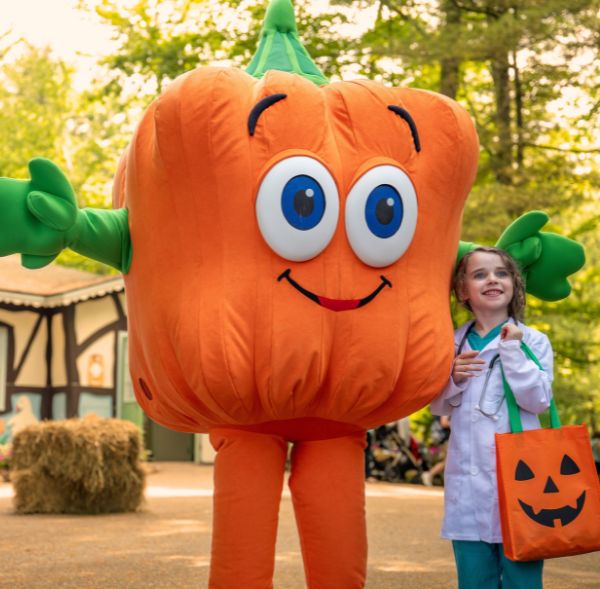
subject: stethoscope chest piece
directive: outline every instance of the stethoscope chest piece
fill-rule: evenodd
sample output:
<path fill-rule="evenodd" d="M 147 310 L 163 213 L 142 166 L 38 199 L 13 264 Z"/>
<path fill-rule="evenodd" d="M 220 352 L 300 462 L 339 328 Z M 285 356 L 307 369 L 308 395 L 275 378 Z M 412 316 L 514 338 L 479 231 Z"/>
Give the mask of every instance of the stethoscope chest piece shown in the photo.
<path fill-rule="evenodd" d="M 476 405 L 476 409 L 486 417 L 497 419 L 496 415 L 500 410 L 505 397 L 502 391 L 497 394 L 488 392 L 488 385 L 494 369 L 496 365 L 501 366 L 500 356 L 497 352 L 492 358 L 489 363 L 486 371 L 485 378 L 478 404 Z M 461 353 L 470 331 L 475 322 L 472 322 L 466 330 L 464 335 L 461 340 L 457 350 L 457 355 Z"/>

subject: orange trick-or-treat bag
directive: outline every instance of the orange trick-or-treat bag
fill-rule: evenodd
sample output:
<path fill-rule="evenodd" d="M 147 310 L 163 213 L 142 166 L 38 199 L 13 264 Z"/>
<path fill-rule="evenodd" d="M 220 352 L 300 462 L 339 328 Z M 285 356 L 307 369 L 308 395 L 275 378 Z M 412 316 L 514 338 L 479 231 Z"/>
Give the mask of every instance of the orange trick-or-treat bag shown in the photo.
<path fill-rule="evenodd" d="M 593 458 L 586 425 L 561 426 L 557 410 L 553 400 L 550 408 L 551 428 L 523 431 L 518 406 L 505 379 L 504 386 L 509 412 L 512 433 L 496 434 L 496 453 L 499 502 L 504 550 L 509 559 L 519 561 L 543 559 L 586 553 L 600 549 L 600 486 Z M 523 346 L 526 354 L 537 361 L 529 349 Z"/>

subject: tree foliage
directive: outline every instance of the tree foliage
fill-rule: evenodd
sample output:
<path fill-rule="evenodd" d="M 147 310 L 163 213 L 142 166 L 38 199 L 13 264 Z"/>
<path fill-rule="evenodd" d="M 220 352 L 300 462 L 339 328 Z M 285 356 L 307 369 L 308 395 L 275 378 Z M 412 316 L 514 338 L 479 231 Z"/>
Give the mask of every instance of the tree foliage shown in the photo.
<path fill-rule="evenodd" d="M 66 172 L 83 206 L 110 206 L 110 182 L 115 161 L 114 145 L 118 136 L 115 110 L 95 100 L 90 101 L 86 94 L 77 95 L 72 88 L 72 69 L 62 61 L 53 57 L 49 48 L 41 48 L 19 41 L 11 46 L 4 54 L 0 67 L 0 175 L 25 179 L 30 176 L 26 165 L 32 157 L 43 156 L 53 160 Z M 104 273 L 110 271 L 105 265 L 83 258 L 72 252 L 64 252 L 60 258 L 61 262 L 91 271 Z M 123 138 L 121 148 L 126 144 Z"/>
<path fill-rule="evenodd" d="M 120 92 L 133 81 L 148 94 L 156 93 L 177 76 L 198 66 L 207 65 L 231 65 L 242 67 L 248 65 L 257 46 L 267 2 L 255 0 L 224 0 L 219 3 L 208 0 L 137 0 L 124 8 L 117 0 L 98 0 L 81 4 L 88 9 L 93 8 L 102 19 L 113 28 L 114 37 L 118 44 L 118 52 L 103 59 L 110 72 L 105 91 Z M 334 29 L 345 22 L 344 14 L 337 13 L 312 14 L 309 10 L 310 2 L 302 0 L 295 3 L 298 26 L 305 46 L 326 74 L 338 75 L 343 62 L 335 58 L 348 50 L 352 43 L 351 39 L 342 39 Z"/>
<path fill-rule="evenodd" d="M 71 110 L 71 71 L 64 63 L 52 60 L 48 49 L 41 49 L 31 46 L 23 46 L 24 51 L 13 63 L 4 63 L 0 78 L 0 172 L 6 176 L 26 177 L 28 160 L 36 154 L 45 154 L 63 165 L 65 164 L 64 141 L 66 137 L 65 123 Z"/>

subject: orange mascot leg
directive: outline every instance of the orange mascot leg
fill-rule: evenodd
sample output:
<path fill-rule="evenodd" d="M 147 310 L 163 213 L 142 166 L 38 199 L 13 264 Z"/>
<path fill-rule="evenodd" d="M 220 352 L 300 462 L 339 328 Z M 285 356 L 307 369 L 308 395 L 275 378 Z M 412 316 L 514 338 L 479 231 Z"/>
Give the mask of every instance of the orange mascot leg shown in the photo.
<path fill-rule="evenodd" d="M 292 473 L 289 484 L 292 495 L 303 555 L 308 589 L 362 589 L 365 583 L 367 556 L 367 545 L 365 512 L 364 457 L 365 432 L 348 436 L 320 441 L 297 442 L 292 452 Z"/>
<path fill-rule="evenodd" d="M 287 442 L 282 437 L 227 428 L 216 428 L 210 431 L 210 440 L 217 453 L 214 470 L 214 505 L 211 566 L 209 585 L 210 589 L 272 589 L 278 516 L 282 490 L 287 449 Z"/>

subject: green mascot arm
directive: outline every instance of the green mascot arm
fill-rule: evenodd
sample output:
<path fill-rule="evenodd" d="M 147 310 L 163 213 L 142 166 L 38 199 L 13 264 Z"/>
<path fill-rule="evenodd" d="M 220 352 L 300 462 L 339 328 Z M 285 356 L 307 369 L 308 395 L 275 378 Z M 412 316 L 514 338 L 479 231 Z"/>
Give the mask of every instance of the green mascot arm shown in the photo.
<path fill-rule="evenodd" d="M 553 233 L 540 231 L 550 218 L 543 211 L 531 211 L 524 214 L 508 226 L 497 241 L 496 247 L 509 253 L 518 263 L 524 276 L 527 292 L 542 300 L 555 301 L 566 298 L 572 292 L 568 277 L 583 267 L 585 260 L 585 252 L 582 245 L 566 237 Z M 467 253 L 478 247 L 478 244 L 460 241 L 456 264 Z"/>
<path fill-rule="evenodd" d="M 81 254 L 112 266 L 125 273 L 129 270 L 132 252 L 128 224 L 127 210 L 78 209 L 72 186 L 59 168 L 52 161 L 42 158 L 35 158 L 29 162 L 30 181 L 0 178 L 0 256 L 21 252 L 23 266 L 33 269 L 40 268 L 52 262 L 62 250 L 68 247 Z"/>
<path fill-rule="evenodd" d="M 128 222 L 128 211 L 124 208 L 114 210 L 86 208 L 81 210 L 76 223 L 76 229 L 73 233 L 73 241 L 69 247 L 80 254 L 111 266 L 126 274 L 129 270 L 131 262 L 132 250 Z"/>

